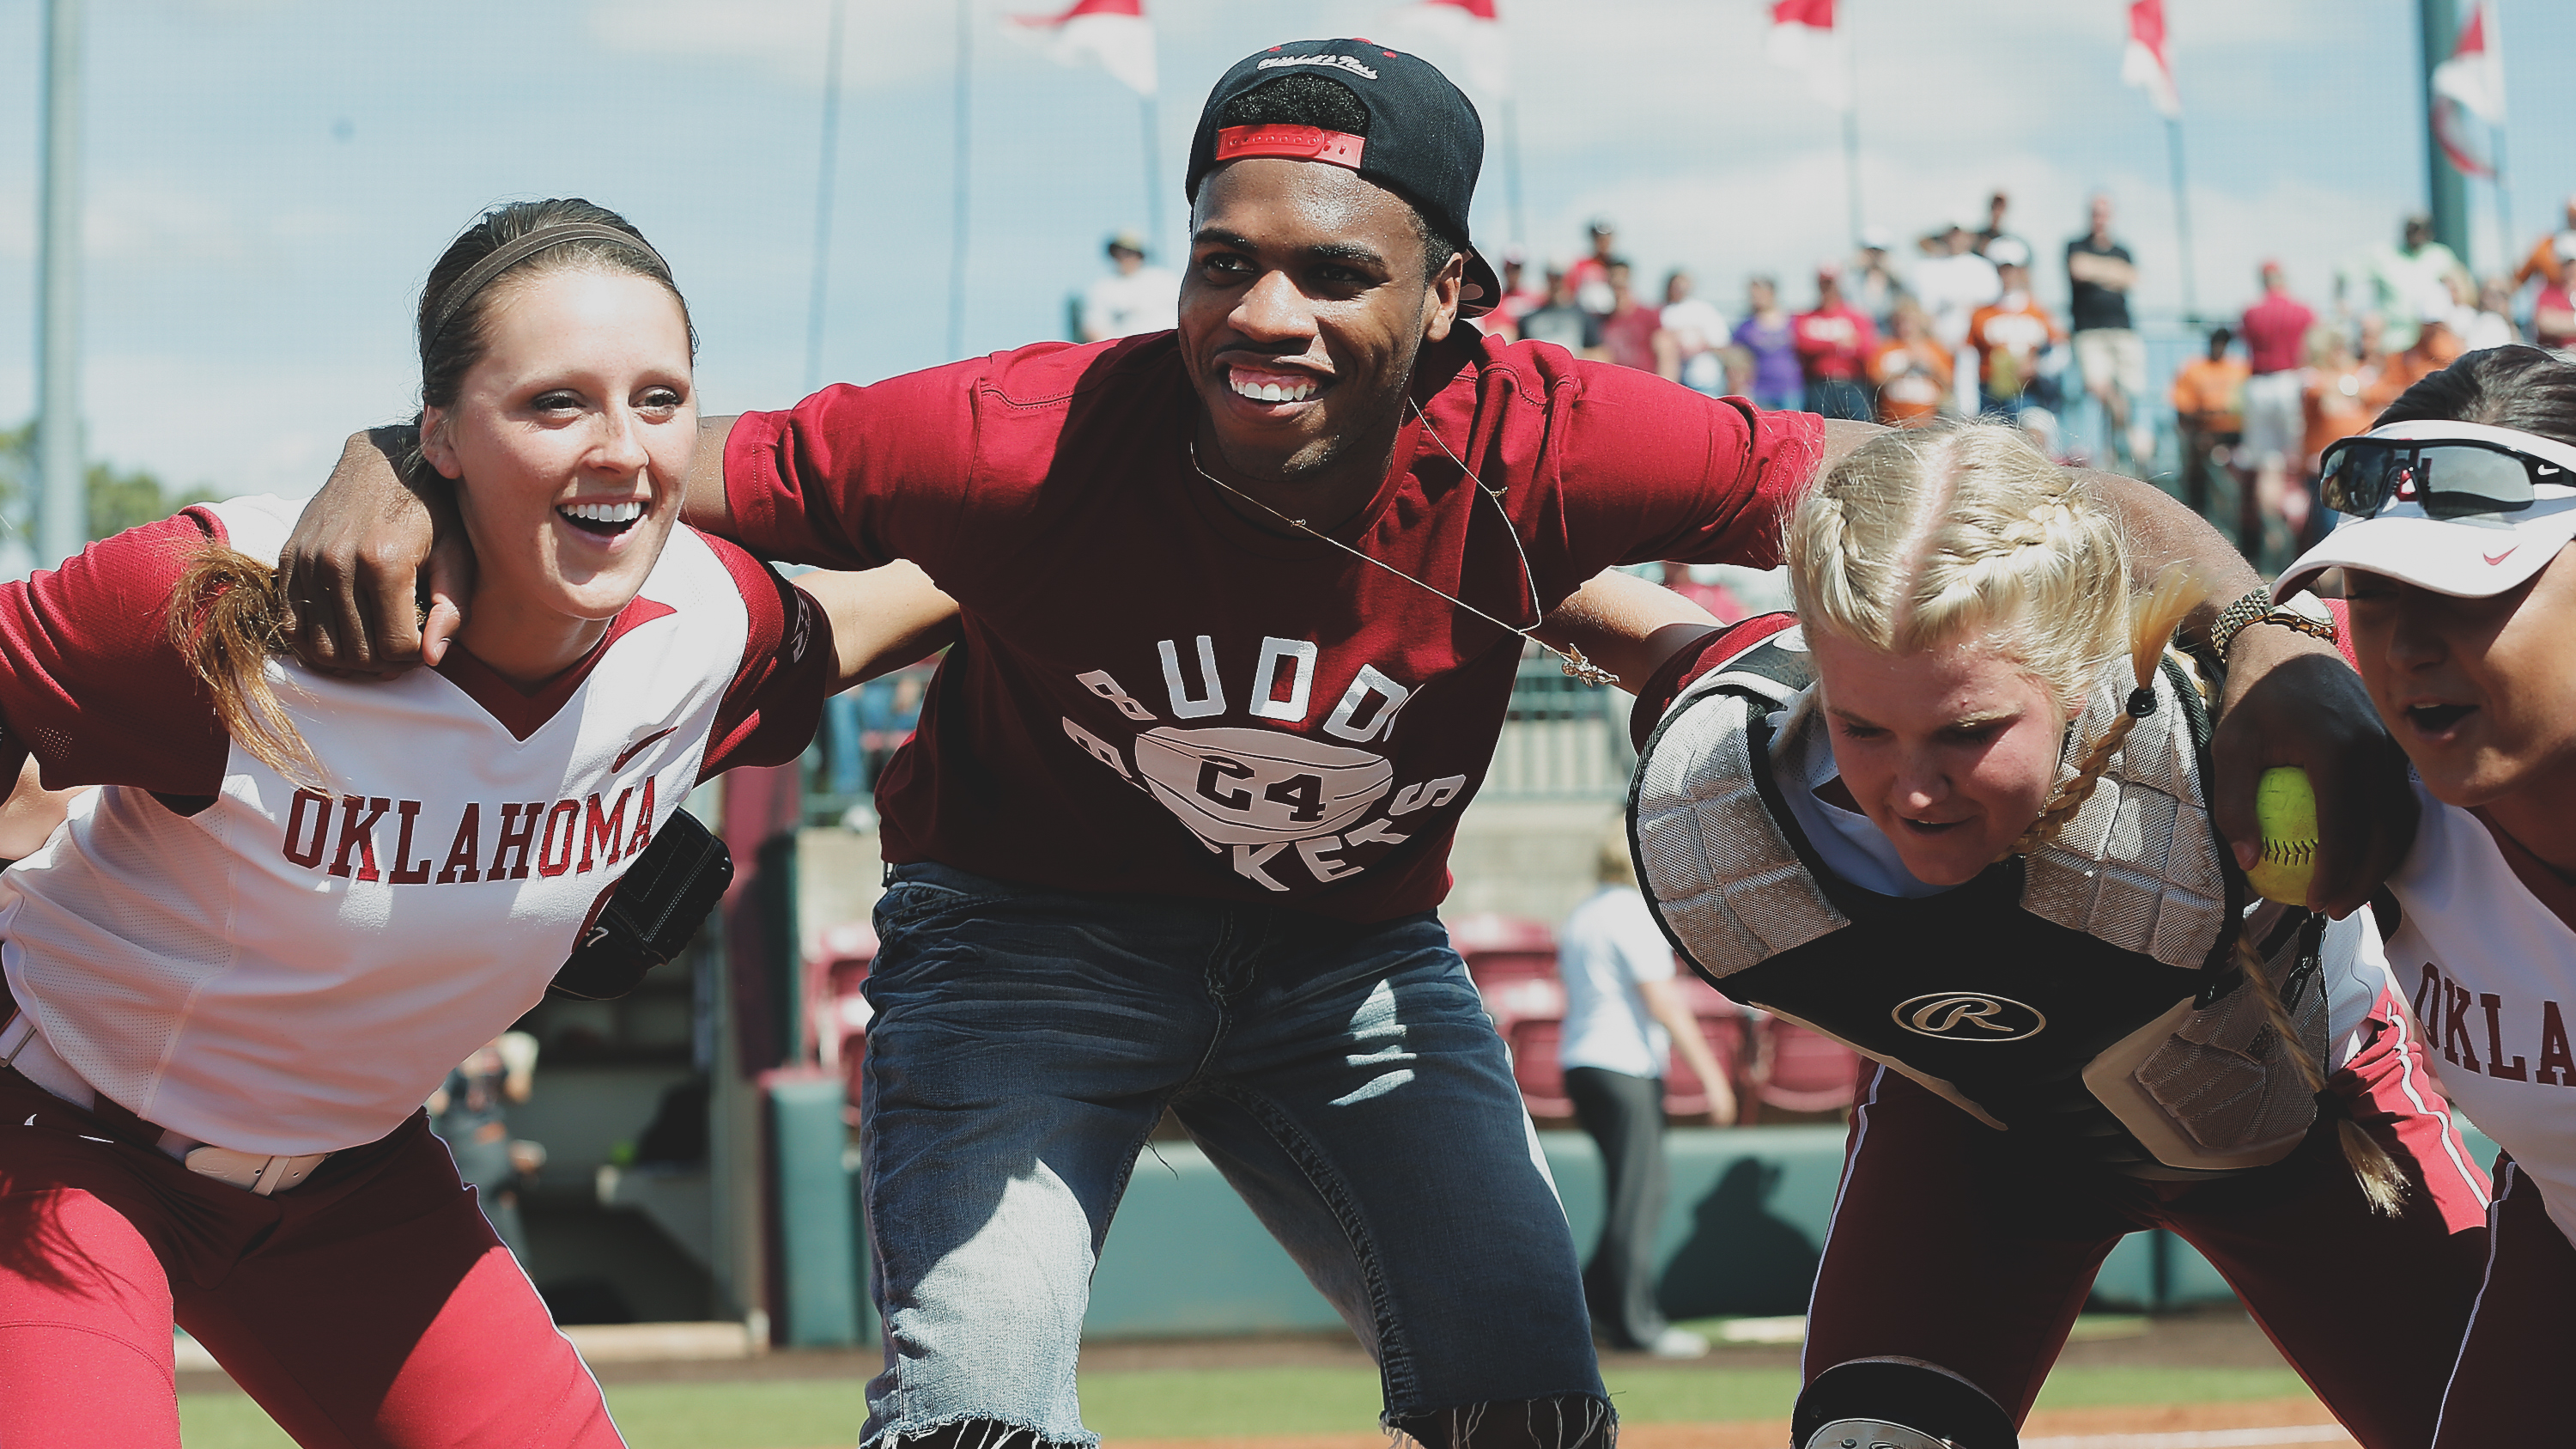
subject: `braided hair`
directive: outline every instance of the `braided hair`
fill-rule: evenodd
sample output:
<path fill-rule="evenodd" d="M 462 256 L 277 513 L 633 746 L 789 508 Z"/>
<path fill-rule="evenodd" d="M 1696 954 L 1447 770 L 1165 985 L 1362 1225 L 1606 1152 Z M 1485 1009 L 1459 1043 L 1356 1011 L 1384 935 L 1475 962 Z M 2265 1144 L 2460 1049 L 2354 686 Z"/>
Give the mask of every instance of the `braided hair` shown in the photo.
<path fill-rule="evenodd" d="M 2086 697 L 2102 661 L 2125 655 L 2135 684 L 2126 705 L 2087 747 L 2073 775 L 2060 783 L 2005 856 L 2036 854 L 2083 807 L 2137 722 L 2155 710 L 2154 675 L 2177 627 L 2207 593 L 2207 584 L 2185 568 L 2167 568 L 2141 597 L 2130 587 L 2127 551 L 2113 521 L 2083 498 L 2072 475 L 2050 463 L 2019 430 L 1989 423 L 1892 431 L 1856 449 L 1802 498 L 1787 524 L 1788 573 L 1801 622 L 1880 651 L 1912 653 L 1968 637 L 1982 638 L 2033 677 L 2070 716 Z M 2406 1180 L 2388 1153 L 2344 1113 L 2247 933 L 2239 932 L 2237 965 L 2322 1113 L 2338 1116 L 2339 1143 L 2368 1201 L 2383 1214 L 2396 1211 Z"/>

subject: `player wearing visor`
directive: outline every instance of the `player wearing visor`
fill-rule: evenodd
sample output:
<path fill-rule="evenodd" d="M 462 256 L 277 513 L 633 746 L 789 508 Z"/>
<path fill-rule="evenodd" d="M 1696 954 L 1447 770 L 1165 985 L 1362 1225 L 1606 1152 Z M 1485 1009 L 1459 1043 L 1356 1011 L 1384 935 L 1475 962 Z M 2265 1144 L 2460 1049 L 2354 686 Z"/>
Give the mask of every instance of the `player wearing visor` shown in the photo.
<path fill-rule="evenodd" d="M 2341 569 L 2357 663 L 2384 721 L 2412 763 L 2422 814 L 2414 846 L 2388 884 L 2395 923 L 2387 949 L 2398 987 L 2411 1002 L 2442 1089 L 2500 1145 L 2488 1269 L 2431 1444 L 2448 1449 L 2526 1441 L 2576 1410 L 2566 1369 L 2576 1349 L 2564 1308 L 2576 1289 L 2576 1055 L 2567 1026 L 2576 997 L 2576 679 L 2568 648 L 2576 627 L 2576 451 L 2576 367 L 2534 348 L 2506 347 L 2473 353 L 2408 389 L 2369 433 L 2340 442 L 2324 454 L 2327 505 L 2353 517 L 2292 565 L 2276 587 L 2293 591 L 2328 569 Z"/>
<path fill-rule="evenodd" d="M 965 645 L 942 664 L 916 735 L 878 785 L 892 885 L 882 902 L 861 1152 L 887 1368 L 871 1385 L 864 1444 L 1088 1443 L 1073 1390 L 1088 1276 L 1136 1157 L 1168 1107 L 1380 1361 L 1387 1424 L 1432 1445 L 1603 1444 L 1612 1432 L 1568 1227 L 1530 1142 L 1507 1058 L 1435 913 L 1448 887 L 1448 845 L 1492 758 L 1527 641 L 1541 640 L 1577 671 L 1640 681 L 1707 616 L 1608 567 L 1652 560 L 1773 563 L 1781 508 L 1827 459 L 1873 430 L 1716 398 L 1540 343 L 1501 344 L 1458 324 L 1501 300 L 1467 227 L 1484 134 L 1467 98 L 1418 57 L 1348 38 L 1281 44 L 1246 57 L 1220 78 L 1198 122 L 1185 182 L 1194 227 L 1175 331 L 1092 345 L 1036 344 L 713 424 L 686 516 L 761 553 L 819 563 L 914 559 L 961 605 Z M 431 533 L 362 442 L 310 513 L 292 566 L 316 587 L 298 619 L 315 658 L 374 666 L 420 648 L 409 597 Z M 2385 747 L 2363 701 L 2290 638 L 2256 644 L 2273 668 L 2237 741 L 2249 766 L 2287 757 L 2342 780 L 2367 780 Z M 2226 558 L 2224 544 L 2152 488 L 2100 481 L 2156 553 Z M 2344 791 L 2355 846 L 2328 866 L 2353 891 L 2395 817 L 2370 824 L 2390 784 Z"/>
<path fill-rule="evenodd" d="M 1846 457 L 1799 502 L 1788 525 L 1788 569 L 1799 612 L 1746 622 L 1681 651 L 1641 696 L 1633 821 L 1641 879 L 1673 943 L 1720 991 L 1840 1038 L 1873 1059 L 1810 1311 L 1795 1444 L 2005 1449 L 2032 1404 L 2105 1256 L 2127 1232 L 2164 1226 L 2203 1250 L 2333 1411 L 2372 1449 L 2424 1444 L 2483 1249 L 2484 1185 L 2437 1105 L 2369 923 L 2257 901 L 2211 822 L 2206 696 L 2171 644 L 2195 587 L 2170 571 L 2150 590 L 2118 529 L 2014 430 L 1986 425 L 1888 434 Z M 2407 1311 L 2371 1322 L 2377 1353 L 2354 1352 L 2352 1325 L 2394 1301 Z M 2223 624 L 2187 636 L 2213 654 L 2252 636 Z M 2255 584 L 2241 560 L 2219 583 Z M 2268 634 L 2312 623 L 2269 615 Z"/>

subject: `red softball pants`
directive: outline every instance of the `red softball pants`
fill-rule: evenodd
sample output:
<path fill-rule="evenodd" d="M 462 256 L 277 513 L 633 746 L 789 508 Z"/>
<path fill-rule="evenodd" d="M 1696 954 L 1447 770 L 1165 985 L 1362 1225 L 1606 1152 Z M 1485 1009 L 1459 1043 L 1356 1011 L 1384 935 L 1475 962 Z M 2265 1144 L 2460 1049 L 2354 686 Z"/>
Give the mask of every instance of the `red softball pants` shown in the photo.
<path fill-rule="evenodd" d="M 2576 1249 L 2552 1219 L 2538 1186 L 2506 1157 L 2498 1159 L 2488 1267 L 2457 1366 L 2446 1391 L 2433 1449 L 2487 1449 L 2491 1446 L 2547 1442 L 2576 1419 L 2576 1386 L 2570 1386 L 2569 1367 L 2576 1362 L 2576 1326 L 2571 1326 L 2567 1305 L 2576 1301 Z"/>
<path fill-rule="evenodd" d="M 2328 1130 L 2317 1132 L 2284 1161 L 2233 1177 L 2188 1183 L 2151 1182 L 2030 1152 L 1894 1071 L 1875 1072 L 1853 1117 L 1847 1166 L 1811 1305 L 1803 1367 L 1808 1378 L 1846 1360 L 1892 1354 L 1936 1363 L 1972 1380 L 2020 1422 L 2037 1396 L 2108 1253 L 2127 1232 L 2165 1227 L 2200 1251 L 2225 1277 L 2284 1356 L 2367 1449 L 2420 1449 L 2431 1442 L 2446 1380 L 2456 1359 L 2487 1252 L 2487 1181 L 2466 1153 L 2399 1003 L 2383 995 L 2368 1043 L 2331 1082 L 2355 1119 L 2392 1153 L 2410 1181 L 2402 1212 L 2391 1218 L 2371 1211 Z"/>
<path fill-rule="evenodd" d="M 184 1326 L 305 1449 L 600 1449 L 621 1444 L 597 1385 L 481 1212 L 421 1114 L 378 1142 L 332 1156 L 296 1189 L 268 1198 L 204 1177 L 6 1069 L 0 1069 L 0 1444 L 10 1449 L 179 1449 L 172 1324 Z"/>

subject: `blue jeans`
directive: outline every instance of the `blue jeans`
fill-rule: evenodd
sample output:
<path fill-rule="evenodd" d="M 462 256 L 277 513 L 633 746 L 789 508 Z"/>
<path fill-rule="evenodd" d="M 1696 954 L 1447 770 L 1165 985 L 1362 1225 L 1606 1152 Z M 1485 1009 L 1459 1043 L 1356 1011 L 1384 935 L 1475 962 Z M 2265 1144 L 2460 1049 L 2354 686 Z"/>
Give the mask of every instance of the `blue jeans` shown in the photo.
<path fill-rule="evenodd" d="M 863 1446 L 890 1446 L 954 1423 L 997 1422 L 1055 1445 L 1095 1445 L 1076 1407 L 1076 1356 L 1092 1270 L 1135 1161 L 1167 1105 L 1380 1363 L 1390 1424 L 1501 1401 L 1571 1399 L 1564 1433 L 1529 1433 L 1536 1442 L 1569 1444 L 1609 1428 L 1571 1236 L 1496 1035 L 1460 959 L 1430 912 L 1361 926 L 1259 905 L 1075 893 L 1008 885 L 929 863 L 898 867 L 875 915 L 883 946 L 865 989 L 872 1007 L 862 1145 L 875 1296 L 886 1330 L 886 1370 L 871 1381 Z"/>

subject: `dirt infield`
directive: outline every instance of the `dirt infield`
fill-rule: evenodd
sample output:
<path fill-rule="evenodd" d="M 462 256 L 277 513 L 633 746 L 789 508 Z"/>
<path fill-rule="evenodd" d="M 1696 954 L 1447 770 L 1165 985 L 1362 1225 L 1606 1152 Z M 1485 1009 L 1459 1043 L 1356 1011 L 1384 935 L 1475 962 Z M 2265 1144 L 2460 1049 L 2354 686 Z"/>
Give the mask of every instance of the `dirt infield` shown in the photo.
<path fill-rule="evenodd" d="M 2311 1397 L 2246 1402 L 2036 1411 L 2022 1432 L 2023 1449 L 2272 1449 L 2276 1446 L 2320 1446 L 2324 1449 L 2347 1449 L 2355 1443 Z M 1621 1428 L 1622 1449 L 1782 1449 L 1789 1439 L 1786 1419 L 1722 1424 L 1628 1424 Z M 1106 1438 L 1102 1449 L 1387 1449 L 1387 1439 L 1376 1432 L 1179 1439 Z M 2277 1437 L 2259 1431 L 2280 1428 Z"/>

